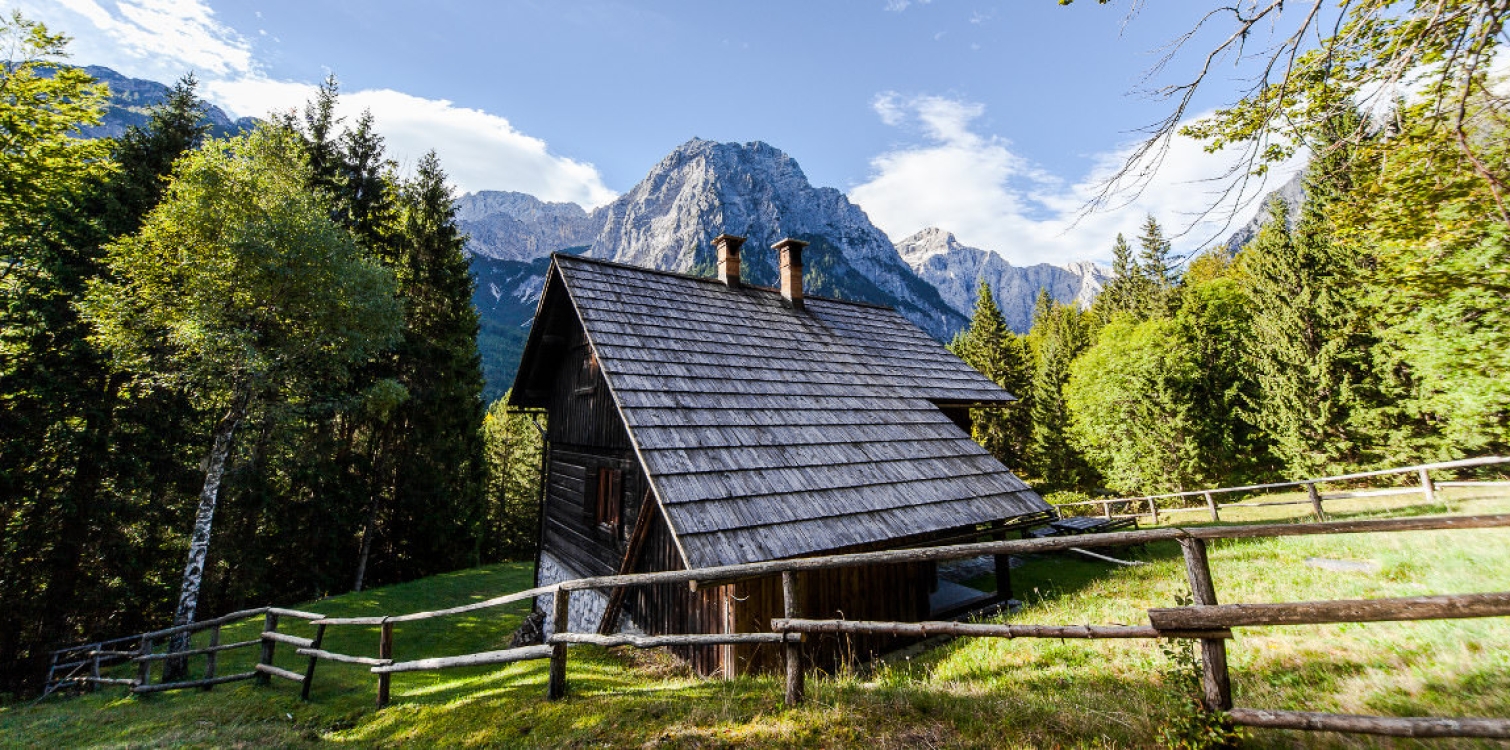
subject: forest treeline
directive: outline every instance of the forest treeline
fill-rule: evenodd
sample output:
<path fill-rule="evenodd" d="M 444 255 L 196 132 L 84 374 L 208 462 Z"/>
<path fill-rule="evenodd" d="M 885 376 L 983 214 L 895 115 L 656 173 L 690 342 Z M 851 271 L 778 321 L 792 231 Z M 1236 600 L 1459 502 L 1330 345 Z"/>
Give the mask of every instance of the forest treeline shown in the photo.
<path fill-rule="evenodd" d="M 0 35 L 11 54 L 0 77 L 0 504 L 0 692 L 33 690 L 49 646 L 159 627 L 173 619 L 337 593 L 529 553 L 533 542 L 540 437 L 528 418 L 484 409 L 470 274 L 445 175 L 433 152 L 400 177 L 369 113 L 348 124 L 336 115 L 338 85 L 330 78 L 303 111 L 283 113 L 236 138 L 211 139 L 192 76 L 179 82 L 146 123 L 115 139 L 83 140 L 78 129 L 99 122 L 109 91 L 63 61 L 67 40 L 14 13 L 0 20 Z"/>
<path fill-rule="evenodd" d="M 1276 197 L 1258 236 L 1235 254 L 1220 246 L 1177 264 L 1160 223 L 1150 216 L 1134 241 L 1114 238 L 1114 276 L 1088 310 L 1065 306 L 1040 293 L 1030 332 L 1020 336 L 1007 329 L 988 288 L 982 285 L 971 325 L 950 345 L 954 351 L 1022 400 L 1008 410 L 975 412 L 975 437 L 1007 465 L 1066 500 L 1093 492 L 1156 493 L 1323 475 L 1496 453 L 1510 449 L 1510 224 L 1500 194 L 1510 169 L 1510 123 L 1493 104 L 1469 97 L 1462 130 L 1436 115 L 1434 102 L 1398 102 L 1394 110 L 1376 118 L 1345 110 L 1306 132 L 1314 155 L 1303 176 L 1305 199 L 1296 215 Z"/>

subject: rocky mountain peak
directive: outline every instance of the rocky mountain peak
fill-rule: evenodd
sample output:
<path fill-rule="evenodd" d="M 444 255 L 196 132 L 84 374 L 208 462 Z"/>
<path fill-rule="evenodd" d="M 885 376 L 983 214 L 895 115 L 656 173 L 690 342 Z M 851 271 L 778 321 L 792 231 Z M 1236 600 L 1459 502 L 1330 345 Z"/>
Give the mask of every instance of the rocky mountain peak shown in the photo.
<path fill-rule="evenodd" d="M 547 203 L 525 193 L 497 191 L 482 191 L 462 196 L 456 202 L 458 227 L 470 237 L 466 248 L 473 254 L 498 260 L 529 262 L 558 250 L 590 244 L 602 224 L 576 203 Z"/>
<path fill-rule="evenodd" d="M 1109 271 L 1089 261 L 1075 262 L 1063 267 L 1049 264 L 1015 267 L 999 254 L 962 244 L 949 232 L 936 228 L 927 228 L 897 243 L 898 252 L 920 277 L 937 288 L 944 301 L 966 318 L 972 314 L 979 285 L 983 281 L 989 285 L 1008 326 L 1021 334 L 1031 327 L 1033 311 L 1039 289 L 1047 289 L 1051 297 L 1064 304 L 1089 305 L 1110 275 Z"/>
<path fill-rule="evenodd" d="M 815 292 L 892 305 L 935 336 L 949 337 L 963 322 L 899 256 L 895 247 L 858 207 L 835 189 L 813 187 L 794 158 L 764 142 L 721 143 L 694 138 L 673 151 L 633 188 L 600 210 L 604 223 L 587 254 L 634 265 L 684 272 L 712 269 L 712 238 L 725 232 L 747 237 L 745 267 L 750 282 L 771 285 L 775 276 L 774 254 L 768 248 L 782 237 L 798 237 L 814 243 L 804 261 Z"/>

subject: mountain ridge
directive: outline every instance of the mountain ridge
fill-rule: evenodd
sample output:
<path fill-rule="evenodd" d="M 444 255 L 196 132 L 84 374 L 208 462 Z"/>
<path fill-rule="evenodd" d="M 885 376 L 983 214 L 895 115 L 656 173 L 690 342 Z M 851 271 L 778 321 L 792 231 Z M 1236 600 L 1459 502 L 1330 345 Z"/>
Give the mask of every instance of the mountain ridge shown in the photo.
<path fill-rule="evenodd" d="M 110 95 L 100 124 L 83 128 L 80 133 L 83 138 L 119 138 L 131 127 L 145 127 L 149 119 L 149 109 L 165 101 L 171 89 L 168 85 L 145 79 L 131 78 L 105 66 L 84 66 L 81 70 L 109 87 Z M 210 127 L 210 136 L 217 137 L 240 134 L 253 128 L 260 120 L 251 117 L 231 118 L 221 107 L 205 102 L 205 121 Z"/>
<path fill-rule="evenodd" d="M 1076 261 L 1064 266 L 1042 263 L 1029 266 L 1015 266 L 997 253 L 964 245 L 951 233 L 939 228 L 927 228 L 897 243 L 897 252 L 922 278 L 935 286 L 948 304 L 967 317 L 973 312 L 978 286 L 982 280 L 987 282 L 1009 328 L 1023 334 L 1030 328 L 1039 289 L 1047 289 L 1051 297 L 1061 303 L 1087 307 L 1111 277 L 1110 271 L 1090 261 Z"/>

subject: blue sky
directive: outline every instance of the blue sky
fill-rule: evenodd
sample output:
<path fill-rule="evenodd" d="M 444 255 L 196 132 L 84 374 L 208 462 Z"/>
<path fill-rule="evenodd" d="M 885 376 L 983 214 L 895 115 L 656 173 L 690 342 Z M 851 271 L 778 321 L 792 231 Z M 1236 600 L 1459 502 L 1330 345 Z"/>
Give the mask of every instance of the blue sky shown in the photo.
<path fill-rule="evenodd" d="M 24 13 L 74 37 L 74 61 L 168 82 L 193 68 L 208 98 L 242 116 L 297 107 L 327 72 L 340 78 L 348 114 L 371 108 L 394 156 L 406 165 L 434 147 L 460 190 L 521 190 L 543 198 L 597 205 L 628 189 L 671 149 L 693 136 L 724 141 L 766 141 L 795 157 L 815 184 L 843 189 L 895 240 L 931 225 L 954 231 L 964 242 L 996 251 L 1016 263 L 1106 258 L 1115 232 L 1135 233 L 1146 212 L 1177 228 L 1213 199 L 1201 179 L 1223 172 L 1228 160 L 1202 154 L 1196 143 L 1177 143 L 1149 189 L 1126 205 L 1073 221 L 1093 185 L 1136 142 L 1137 129 L 1162 116 L 1169 104 L 1137 94 L 1161 47 L 1188 29 L 1210 4 L 1186 0 L 1151 4 L 1083 0 L 1065 8 L 1050 0 L 858 0 L 851 2 L 578 2 L 323 0 L 18 0 Z M 1228 60 L 1194 104 L 1196 113 L 1227 103 L 1241 87 L 1243 67 Z M 1222 30 L 1215 27 L 1152 83 L 1175 83 Z M 1188 251 L 1217 232 L 1208 222 L 1179 242 Z"/>

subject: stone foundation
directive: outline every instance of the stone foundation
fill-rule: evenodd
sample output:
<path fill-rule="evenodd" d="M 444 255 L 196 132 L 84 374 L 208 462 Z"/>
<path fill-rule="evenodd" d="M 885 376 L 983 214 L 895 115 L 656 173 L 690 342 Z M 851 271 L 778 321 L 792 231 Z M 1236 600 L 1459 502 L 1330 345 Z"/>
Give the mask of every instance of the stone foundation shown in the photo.
<path fill-rule="evenodd" d="M 607 592 L 598 590 L 576 590 L 571 592 L 568 628 L 570 632 L 587 633 L 596 633 L 608 604 Z M 572 570 L 548 552 L 541 552 L 539 567 L 539 586 L 546 586 L 564 581 L 587 577 Z M 557 631 L 554 620 L 554 594 L 538 596 L 538 606 L 545 616 L 543 631 L 547 639 Z M 621 610 L 617 632 L 641 634 L 642 630 Z"/>

